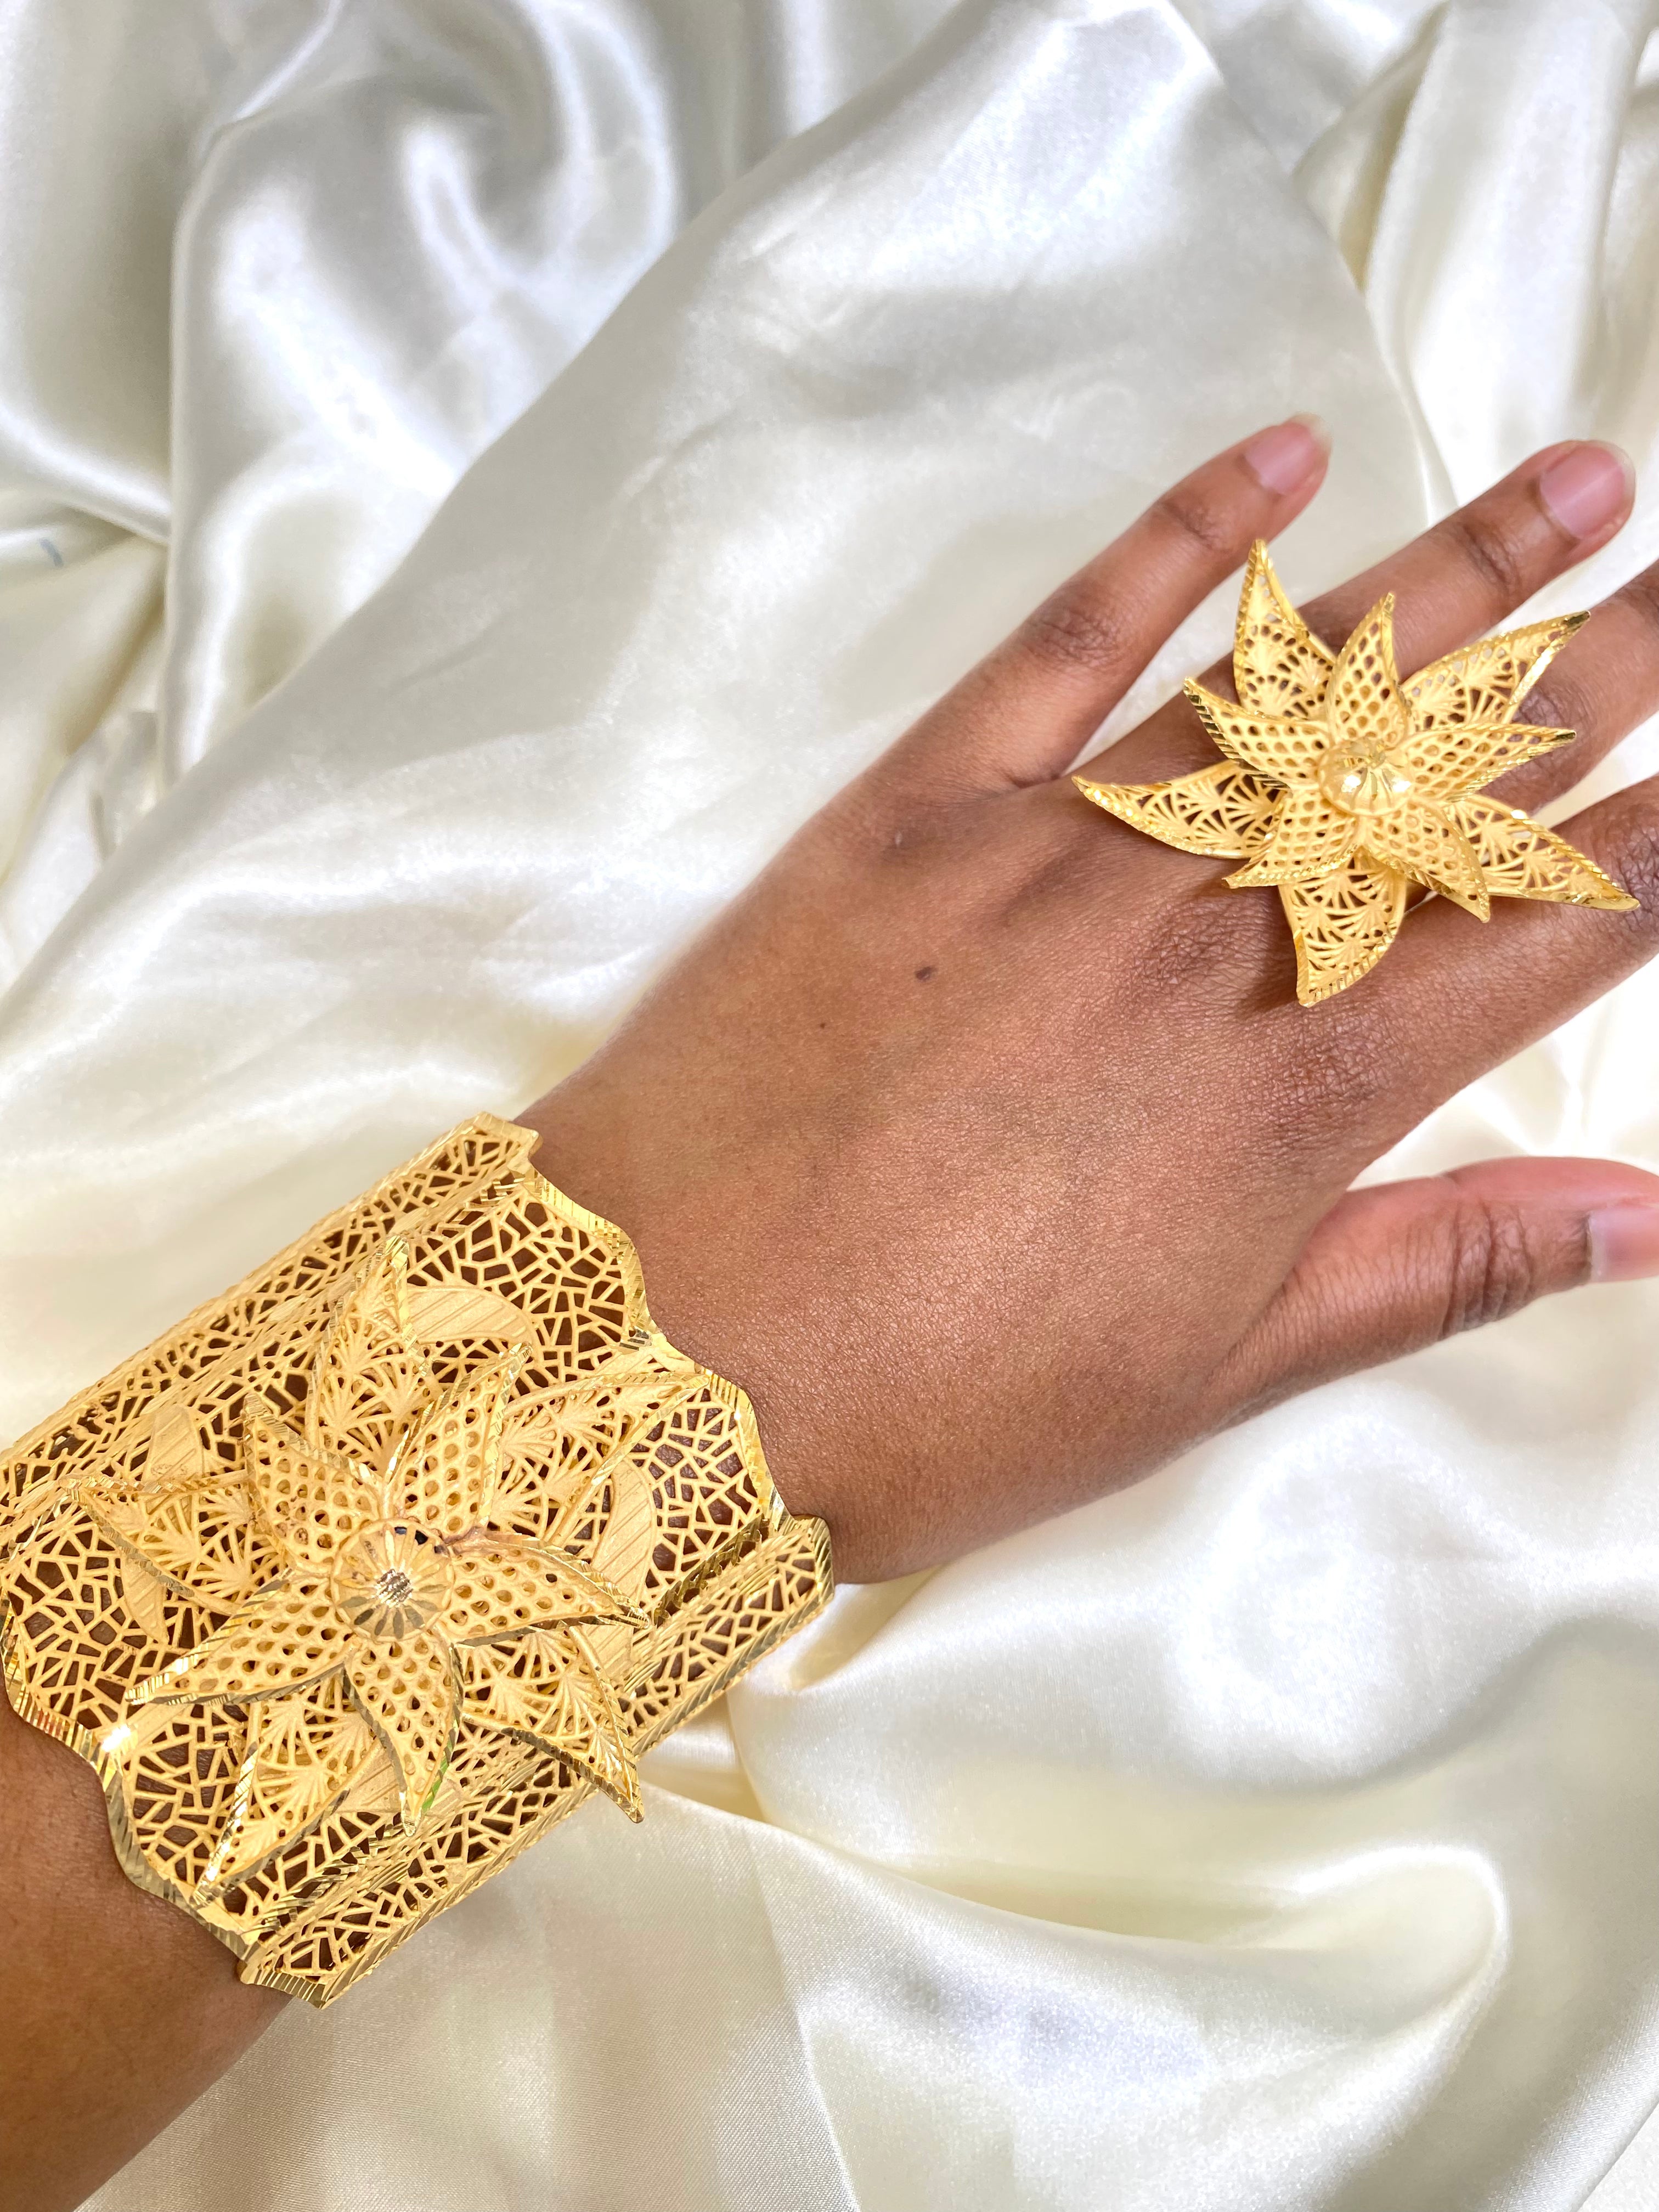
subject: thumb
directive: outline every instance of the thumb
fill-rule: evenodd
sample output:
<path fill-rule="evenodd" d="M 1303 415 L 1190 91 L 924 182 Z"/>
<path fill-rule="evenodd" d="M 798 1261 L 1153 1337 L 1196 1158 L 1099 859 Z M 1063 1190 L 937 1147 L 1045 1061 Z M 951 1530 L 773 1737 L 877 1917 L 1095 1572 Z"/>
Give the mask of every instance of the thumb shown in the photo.
<path fill-rule="evenodd" d="M 1251 1411 L 1335 1377 L 1395 1358 L 1516 1311 L 1540 1296 L 1593 1282 L 1611 1282 L 1659 1274 L 1659 1176 L 1609 1161 L 1564 1158 L 1513 1158 L 1484 1162 L 1438 1176 L 1350 1191 L 1319 1223 L 1275 1298 L 1237 1347 L 1236 1379 Z"/>

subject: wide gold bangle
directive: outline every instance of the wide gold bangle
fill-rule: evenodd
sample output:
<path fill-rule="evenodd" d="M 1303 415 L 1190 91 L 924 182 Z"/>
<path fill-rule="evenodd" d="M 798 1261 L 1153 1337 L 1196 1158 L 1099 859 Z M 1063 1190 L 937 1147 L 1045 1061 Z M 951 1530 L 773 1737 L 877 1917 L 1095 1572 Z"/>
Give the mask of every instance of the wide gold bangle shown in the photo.
<path fill-rule="evenodd" d="M 636 1254 L 625 1234 L 568 1199 L 530 1167 L 533 1133 L 483 1115 L 444 1139 L 52 1416 L 0 1463 L 0 1656 L 15 1708 L 96 1768 L 119 1862 L 135 1883 L 179 1905 L 240 1957 L 240 1977 L 324 2004 L 599 1789 L 638 1819 L 637 1758 L 824 1605 L 832 1581 L 824 1526 L 789 1517 L 773 1488 L 744 1393 L 675 1350 L 650 1322 Z"/>

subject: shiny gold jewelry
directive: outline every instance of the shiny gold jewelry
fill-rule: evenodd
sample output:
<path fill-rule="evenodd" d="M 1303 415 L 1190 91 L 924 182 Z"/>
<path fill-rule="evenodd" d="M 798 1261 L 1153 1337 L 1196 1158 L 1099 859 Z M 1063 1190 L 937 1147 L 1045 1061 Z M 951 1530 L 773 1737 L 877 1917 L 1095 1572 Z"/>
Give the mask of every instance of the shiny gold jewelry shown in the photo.
<path fill-rule="evenodd" d="M 1395 939 L 1412 883 L 1448 897 L 1484 921 L 1497 895 L 1625 911 L 1638 902 L 1583 854 L 1518 811 L 1480 793 L 1480 787 L 1522 762 L 1571 741 L 1572 731 L 1513 724 L 1515 707 L 1587 616 L 1560 616 L 1461 648 L 1401 683 L 1394 664 L 1392 594 L 1382 599 L 1335 655 L 1310 634 L 1279 586 L 1264 543 L 1256 542 L 1247 565 L 1233 648 L 1237 705 L 1189 681 L 1183 688 L 1225 759 L 1205 770 L 1164 783 L 1128 787 L 1073 778 L 1086 798 L 1126 823 L 1179 849 L 1249 862 L 1224 879 L 1231 888 L 1277 885 L 1297 945 L 1298 1000 L 1306 1006 L 1346 988 L 1374 967 Z"/>
<path fill-rule="evenodd" d="M 483 1115 L 444 1139 L 51 1418 L 0 1464 L 0 1656 L 14 1705 L 98 1771 L 120 1863 L 137 1884 L 180 1905 L 241 1958 L 240 1977 L 324 2004 L 599 1789 L 638 1820 L 637 1757 L 821 1608 L 832 1589 L 826 1529 L 788 1516 L 772 1486 L 744 1393 L 673 1349 L 650 1321 L 636 1255 L 626 1235 L 567 1198 L 528 1166 L 534 1133 Z"/>

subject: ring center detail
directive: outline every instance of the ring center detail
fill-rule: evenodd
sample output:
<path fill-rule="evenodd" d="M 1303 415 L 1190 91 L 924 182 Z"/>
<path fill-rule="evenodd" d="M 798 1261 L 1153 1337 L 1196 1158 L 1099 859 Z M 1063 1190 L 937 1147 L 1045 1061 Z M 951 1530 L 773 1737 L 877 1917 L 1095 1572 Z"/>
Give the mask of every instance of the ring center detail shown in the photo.
<path fill-rule="evenodd" d="M 1355 817 L 1372 816 L 1393 811 L 1405 802 L 1413 791 L 1413 779 L 1398 763 L 1386 755 L 1379 757 L 1353 748 L 1338 747 L 1327 753 L 1319 764 L 1318 781 L 1324 798 L 1340 811 Z"/>

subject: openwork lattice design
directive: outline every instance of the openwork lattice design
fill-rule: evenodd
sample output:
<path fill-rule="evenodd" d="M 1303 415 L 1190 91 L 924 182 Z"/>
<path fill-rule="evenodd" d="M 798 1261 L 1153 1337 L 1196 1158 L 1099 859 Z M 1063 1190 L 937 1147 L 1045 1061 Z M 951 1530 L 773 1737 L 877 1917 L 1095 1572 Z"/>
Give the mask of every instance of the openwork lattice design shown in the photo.
<path fill-rule="evenodd" d="M 789 1518 L 770 1485 L 747 1399 L 671 1347 L 650 1322 L 633 1246 L 531 1170 L 532 1133 L 484 1116 L 452 1134 L 42 1425 L 0 1468 L 0 1653 L 18 1710 L 90 1761 L 103 1779 L 118 1854 L 134 1881 L 182 1905 L 242 1958 L 241 1976 L 323 2002 L 599 1789 L 638 1819 L 637 1756 L 823 1606 L 831 1584 L 823 1528 Z"/>
<path fill-rule="evenodd" d="M 1280 588 L 1264 544 L 1257 542 L 1247 566 L 1233 651 L 1237 703 L 1189 682 L 1185 690 L 1225 760 L 1191 775 L 1152 786 L 1121 786 L 1075 777 L 1085 797 L 1123 821 L 1178 848 L 1246 862 L 1225 879 L 1233 889 L 1277 885 L 1297 943 L 1298 999 L 1308 1006 L 1346 988 L 1376 965 L 1394 941 L 1413 883 L 1451 899 L 1484 921 L 1494 896 L 1529 897 L 1620 911 L 1637 902 L 1590 860 L 1516 811 L 1480 795 L 1481 787 L 1522 762 L 1571 740 L 1572 732 L 1513 723 L 1515 707 L 1586 617 L 1563 616 L 1474 644 L 1400 682 L 1395 664 L 1392 596 L 1382 599 L 1334 655 L 1310 633 Z"/>
<path fill-rule="evenodd" d="M 1229 760 L 1176 783 L 1112 787 L 1112 811 L 1131 824 L 1180 849 L 1218 857 L 1234 857 L 1266 842 L 1280 804 L 1280 795 L 1260 778 Z M 1091 796 L 1108 787 L 1095 787 L 1079 777 L 1079 785 Z"/>

